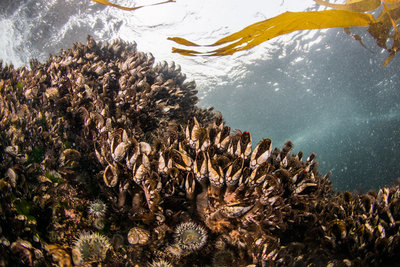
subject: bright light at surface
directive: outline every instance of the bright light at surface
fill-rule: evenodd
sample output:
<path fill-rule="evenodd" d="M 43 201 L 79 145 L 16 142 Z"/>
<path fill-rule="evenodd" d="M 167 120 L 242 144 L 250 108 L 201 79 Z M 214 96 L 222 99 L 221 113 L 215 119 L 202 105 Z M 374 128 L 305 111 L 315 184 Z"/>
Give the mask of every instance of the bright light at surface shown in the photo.
<path fill-rule="evenodd" d="M 240 78 L 245 71 L 242 65 L 258 59 L 268 57 L 265 53 L 278 38 L 250 50 L 228 57 L 207 58 L 203 57 L 190 58 L 171 53 L 171 48 L 177 44 L 166 39 L 170 37 L 182 37 L 201 44 L 210 44 L 253 23 L 273 17 L 286 11 L 303 11 L 316 6 L 313 0 L 300 1 L 296 0 L 252 0 L 245 2 L 241 0 L 177 0 L 176 2 L 142 8 L 134 11 L 126 11 L 113 7 L 105 6 L 89 0 L 85 0 L 80 2 L 55 0 L 45 3 L 36 2 L 32 0 L 24 3 L 7 16 L 15 19 L 15 25 L 11 25 L 10 31 L 14 32 L 13 36 L 5 35 L 0 47 L 7 45 L 8 49 L 1 49 L 0 56 L 5 62 L 14 62 L 15 66 L 20 66 L 28 63 L 29 58 L 34 57 L 44 61 L 50 53 L 57 53 L 60 48 L 71 46 L 73 41 L 84 41 L 86 34 L 91 34 L 98 40 L 108 41 L 118 38 L 138 44 L 138 49 L 147 52 L 151 52 L 157 60 L 177 61 L 189 78 L 195 79 L 200 88 L 210 88 L 216 84 L 223 82 L 219 77 L 229 74 L 232 80 Z M 159 1 L 143 1 L 117 0 L 111 2 L 128 7 L 153 4 Z M 60 12 L 56 16 L 52 14 L 56 12 Z M 0 12 L 0 23 L 2 17 Z M 46 31 L 42 32 L 45 27 Z"/>
<path fill-rule="evenodd" d="M 253 49 L 239 53 L 230 57 L 204 58 L 205 57 L 189 58 L 176 54 L 171 54 L 171 47 L 178 45 L 166 39 L 170 37 L 183 37 L 191 41 L 201 44 L 210 44 L 249 25 L 259 21 L 265 20 L 287 11 L 304 11 L 309 8 L 315 8 L 317 4 L 312 0 L 299 1 L 295 0 L 283 1 L 267 1 L 253 0 L 245 3 L 239 0 L 201 1 L 193 0 L 179 1 L 172 3 L 140 9 L 129 15 L 124 11 L 109 7 L 109 12 L 119 13 L 123 20 L 123 24 L 114 36 L 130 41 L 137 40 L 140 49 L 152 52 L 157 59 L 173 60 L 179 62 L 189 77 L 196 79 L 198 85 L 202 88 L 210 87 L 223 81 L 217 77 L 229 74 L 233 80 L 239 78 L 244 70 L 237 62 L 248 64 L 250 61 L 265 57 L 265 48 L 269 44 L 263 44 Z M 119 4 L 129 5 L 129 1 L 120 1 Z M 291 37 L 283 37 L 287 42 Z"/>

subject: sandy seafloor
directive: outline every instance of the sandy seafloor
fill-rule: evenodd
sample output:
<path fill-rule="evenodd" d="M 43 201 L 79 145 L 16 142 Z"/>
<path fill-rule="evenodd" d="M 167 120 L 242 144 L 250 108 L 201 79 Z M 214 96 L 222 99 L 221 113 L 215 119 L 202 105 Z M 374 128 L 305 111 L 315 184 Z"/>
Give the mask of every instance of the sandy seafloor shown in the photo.
<path fill-rule="evenodd" d="M 307 155 L 312 152 L 317 152 L 322 174 L 331 170 L 334 187 L 340 190 L 357 190 L 363 192 L 386 185 L 393 185 L 400 176 L 399 162 L 400 154 L 400 130 L 399 57 L 395 58 L 386 68 L 381 66 L 387 55 L 376 46 L 373 39 L 366 34 L 364 29 L 351 29 L 355 33 L 360 34 L 369 51 L 339 29 L 296 33 L 271 41 L 251 50 L 230 57 L 200 58 L 187 58 L 170 52 L 173 43 L 165 39 L 170 36 L 178 36 L 202 43 L 210 43 L 251 23 L 271 17 L 287 10 L 298 11 L 316 7 L 311 0 L 300 5 L 295 1 L 277 1 L 272 4 L 261 1 L 252 1 L 247 6 L 241 1 L 179 1 L 175 3 L 142 9 L 134 12 L 127 12 L 93 3 L 88 0 L 82 1 L 62 0 L 40 1 L 26 0 L 22 1 L 2 0 L 0 5 L 0 57 L 6 63 L 12 63 L 17 67 L 28 64 L 30 58 L 36 58 L 43 62 L 47 59 L 49 53 L 55 54 L 62 48 L 68 48 L 76 41 L 84 42 L 87 34 L 93 35 L 97 40 L 108 41 L 118 38 L 128 41 L 136 41 L 139 50 L 153 53 L 157 60 L 175 61 L 190 78 L 196 80 L 201 100 L 199 106 L 213 106 L 222 113 L 231 128 L 252 131 L 254 144 L 263 137 L 272 138 L 274 146 L 281 147 L 286 140 L 293 140 L 295 153 L 300 149 Z M 129 5 L 133 2 L 125 0 L 117 3 Z"/>

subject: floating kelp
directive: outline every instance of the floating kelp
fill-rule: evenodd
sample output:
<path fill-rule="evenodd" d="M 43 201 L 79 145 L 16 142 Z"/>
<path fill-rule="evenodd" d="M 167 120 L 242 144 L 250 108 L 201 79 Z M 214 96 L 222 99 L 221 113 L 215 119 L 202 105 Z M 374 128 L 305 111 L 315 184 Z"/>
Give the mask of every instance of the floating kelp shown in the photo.
<path fill-rule="evenodd" d="M 377 42 L 377 45 L 387 50 L 390 54 L 383 64 L 383 66 L 387 65 L 396 54 L 400 47 L 400 38 L 397 29 L 396 22 L 400 17 L 400 1 L 394 0 L 390 1 L 370 0 L 347 0 L 345 4 L 332 4 L 326 1 L 319 0 L 315 0 L 316 3 L 334 8 L 335 10 L 301 12 L 286 12 L 275 17 L 255 23 L 239 31 L 221 39 L 210 45 L 204 45 L 206 47 L 225 46 L 214 50 L 203 52 L 196 50 L 190 50 L 172 47 L 172 52 L 181 54 L 187 56 L 197 56 L 201 55 L 210 56 L 230 55 L 239 51 L 247 50 L 264 42 L 281 35 L 300 30 L 322 29 L 326 28 L 345 27 L 368 27 L 368 31 Z M 196 44 L 180 37 L 170 37 L 168 39 L 185 46 L 194 46 L 198 47 L 202 45 Z M 376 19 L 370 14 L 365 12 L 375 10 L 382 5 L 384 8 Z M 393 43 L 391 48 L 386 48 L 386 44 L 389 39 L 393 39 Z M 389 33 L 393 28 L 394 34 Z M 390 4 L 388 8 L 384 3 Z M 359 40 L 358 35 L 354 37 Z M 362 45 L 362 41 L 358 40 Z"/>
<path fill-rule="evenodd" d="M 175 0 L 169 0 L 153 4 L 146 5 L 133 7 L 127 7 L 116 4 L 113 3 L 106 0 L 91 0 L 93 1 L 101 4 L 110 6 L 118 8 L 123 10 L 130 11 L 136 10 L 140 8 L 145 7 L 157 5 L 163 4 L 171 2 L 175 2 Z"/>
<path fill-rule="evenodd" d="M 136 45 L 118 40 L 112 43 L 97 43 L 89 36 L 86 44 L 77 43 L 42 64 L 35 62 L 29 70 L 25 67 L 16 70 L 11 66 L 0 66 L 0 230 L 0 266 L 65 266 L 101 263 L 106 266 L 293 266 L 342 266 L 389 265 L 399 261 L 400 186 L 359 194 L 333 192 L 328 175 L 322 176 L 318 171 L 315 153 L 303 159 L 303 153 L 292 154 L 293 142 L 287 141 L 281 149 L 272 147 L 272 141 L 266 137 L 254 145 L 250 131 L 233 131 L 224 122 L 221 114 L 196 107 L 197 98 L 194 81 L 186 81 L 177 64 L 162 62 L 154 64 L 154 56 L 136 50 Z"/>
<path fill-rule="evenodd" d="M 379 7 L 382 1 L 378 0 L 347 0 L 345 4 L 333 4 L 326 1 L 318 0 L 313 0 L 318 4 L 327 6 L 339 10 L 345 10 L 359 12 L 371 11 Z"/>
<path fill-rule="evenodd" d="M 387 50 L 390 54 L 383 64 L 384 67 L 393 59 L 400 47 L 400 39 L 397 27 L 396 22 L 400 17 L 400 0 L 346 0 L 346 4 L 334 4 L 321 0 L 313 0 L 318 4 L 334 8 L 335 10 L 301 12 L 286 12 L 270 19 L 253 24 L 235 33 L 221 39 L 210 45 L 200 45 L 187 40 L 181 37 L 169 37 L 168 39 L 182 45 L 199 47 L 201 46 L 212 47 L 230 44 L 214 50 L 203 52 L 195 50 L 185 49 L 173 47 L 172 52 L 187 56 L 216 56 L 231 55 L 237 52 L 250 49 L 262 43 L 278 36 L 296 31 L 303 30 L 321 29 L 341 27 L 345 28 L 346 32 L 349 32 L 348 27 L 368 27 L 368 31 L 376 41 L 378 46 Z M 121 6 L 110 2 L 106 0 L 91 0 L 98 3 L 129 11 L 135 10 L 146 6 L 128 7 Z M 377 10 L 381 5 L 385 8 L 376 19 L 370 14 L 365 12 Z M 364 48 L 365 46 L 358 35 L 352 35 Z M 163 2 L 147 5 L 148 6 L 163 4 L 176 1 L 170 0 Z M 388 48 L 386 44 L 389 39 L 393 39 L 392 47 Z M 390 34 L 392 28 L 394 33 Z M 385 3 L 390 5 L 388 8 Z"/>
<path fill-rule="evenodd" d="M 247 50 L 277 36 L 289 33 L 294 31 L 301 30 L 319 29 L 337 27 L 366 26 L 370 25 L 374 20 L 373 16 L 369 14 L 349 11 L 345 10 L 328 10 L 324 11 L 296 12 L 286 12 L 273 18 L 253 24 L 236 33 L 227 36 L 208 46 L 217 46 L 229 43 L 233 43 L 224 47 L 205 53 L 195 53 L 199 55 L 208 55 L 212 56 L 221 55 L 229 55 L 239 51 Z M 200 46 L 181 38 L 167 38 L 183 45 L 189 46 L 193 45 Z M 178 50 L 174 47 L 172 52 L 184 52 L 190 54 L 189 50 Z"/>

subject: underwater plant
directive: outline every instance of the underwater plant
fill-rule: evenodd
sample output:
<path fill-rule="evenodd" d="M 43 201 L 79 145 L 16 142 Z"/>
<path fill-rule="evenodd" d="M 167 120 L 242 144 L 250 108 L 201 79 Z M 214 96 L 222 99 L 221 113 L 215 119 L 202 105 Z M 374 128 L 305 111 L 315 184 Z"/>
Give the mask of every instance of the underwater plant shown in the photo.
<path fill-rule="evenodd" d="M 373 22 L 373 16 L 367 13 L 363 13 L 344 10 L 326 10 L 322 11 L 294 12 L 286 12 L 277 16 L 251 25 L 235 33 L 225 37 L 210 45 L 211 47 L 229 44 L 221 48 L 206 52 L 202 52 L 173 48 L 173 52 L 189 56 L 200 55 L 214 56 L 221 55 L 230 55 L 240 51 L 247 50 L 256 46 L 275 37 L 295 31 L 302 30 L 318 29 L 338 27 L 367 26 Z M 183 38 L 175 37 L 170 37 L 168 39 L 185 46 L 200 46 Z"/>
<path fill-rule="evenodd" d="M 106 0 L 91 0 L 93 1 L 101 4 L 106 5 L 112 6 L 123 10 L 130 11 L 136 10 L 143 7 L 158 5 L 171 2 L 175 2 L 175 0 L 168 0 L 161 2 L 153 4 L 147 5 L 138 6 L 134 7 L 127 7 L 112 3 Z"/>
<path fill-rule="evenodd" d="M 303 12 L 286 12 L 272 18 L 252 24 L 239 31 L 224 37 L 212 44 L 206 45 L 200 45 L 180 37 L 170 37 L 167 39 L 184 46 L 204 47 L 214 47 L 224 45 L 223 47 L 204 52 L 173 47 L 172 52 L 187 56 L 216 56 L 231 55 L 237 52 L 250 49 L 262 43 L 278 36 L 301 30 L 321 29 L 343 27 L 346 33 L 349 33 L 348 27 L 368 27 L 368 31 L 375 40 L 378 46 L 388 51 L 389 55 L 383 64 L 384 67 L 393 59 L 400 47 L 400 36 L 398 32 L 396 23 L 400 18 L 400 0 L 346 0 L 346 4 L 334 4 L 321 0 L 313 0 L 318 4 L 333 8 L 334 10 L 313 11 Z M 137 9 L 144 6 L 130 8 L 117 5 L 104 0 L 91 0 L 98 3 L 115 7 L 128 11 Z M 383 8 L 379 15 L 375 18 L 370 14 L 365 12 L 375 11 L 382 6 Z M 364 47 L 365 47 L 358 35 L 352 34 L 350 35 L 359 42 Z M 391 38 L 393 40 L 391 49 L 386 44 Z M 152 5 L 157 5 L 176 1 L 170 0 L 158 3 Z"/>
<path fill-rule="evenodd" d="M 313 0 L 319 4 L 334 8 L 334 10 L 299 12 L 286 12 L 272 18 L 252 24 L 237 32 L 223 38 L 206 47 L 224 46 L 214 50 L 203 52 L 192 50 L 182 49 L 173 47 L 172 52 L 188 56 L 195 56 L 202 55 L 211 56 L 230 55 L 240 51 L 248 50 L 262 43 L 278 36 L 300 30 L 320 29 L 342 27 L 346 28 L 349 27 L 368 27 L 368 31 L 375 40 L 378 46 L 388 51 L 389 55 L 383 64 L 384 67 L 393 59 L 400 47 L 400 36 L 398 32 L 396 22 L 400 17 L 400 1 L 396 0 L 347 0 L 345 4 L 332 4 L 328 2 L 320 0 Z M 168 39 L 185 46 L 202 46 L 179 37 L 170 37 Z M 381 12 L 376 18 L 367 12 L 377 10 L 382 4 L 383 8 Z M 392 47 L 387 47 L 386 43 L 393 38 Z M 359 41 L 361 39 L 357 34 L 352 37 Z M 393 34 L 390 32 L 393 28 Z"/>

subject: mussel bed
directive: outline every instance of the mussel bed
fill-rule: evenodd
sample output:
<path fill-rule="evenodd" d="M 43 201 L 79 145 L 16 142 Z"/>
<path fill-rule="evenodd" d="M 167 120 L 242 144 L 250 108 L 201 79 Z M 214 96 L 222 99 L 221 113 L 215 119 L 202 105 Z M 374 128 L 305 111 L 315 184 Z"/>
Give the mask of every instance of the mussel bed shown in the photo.
<path fill-rule="evenodd" d="M 162 62 L 156 63 L 153 56 L 136 50 L 136 44 L 119 40 L 103 44 L 88 36 L 86 44 L 78 43 L 41 63 L 32 59 L 29 69 L 0 64 L 0 218 L 0 266 L 62 266 L 102 264 L 106 266 L 375 266 L 399 263 L 400 235 L 400 190 L 398 186 L 365 193 L 334 192 L 328 175 L 319 174 L 315 153 L 303 158 L 303 153 L 292 154 L 293 145 L 289 140 L 281 149 L 272 147 L 272 140 L 265 138 L 253 145 L 250 131 L 233 131 L 225 124 L 221 113 L 195 106 L 198 100 L 195 81 L 187 81 L 178 64 Z"/>

